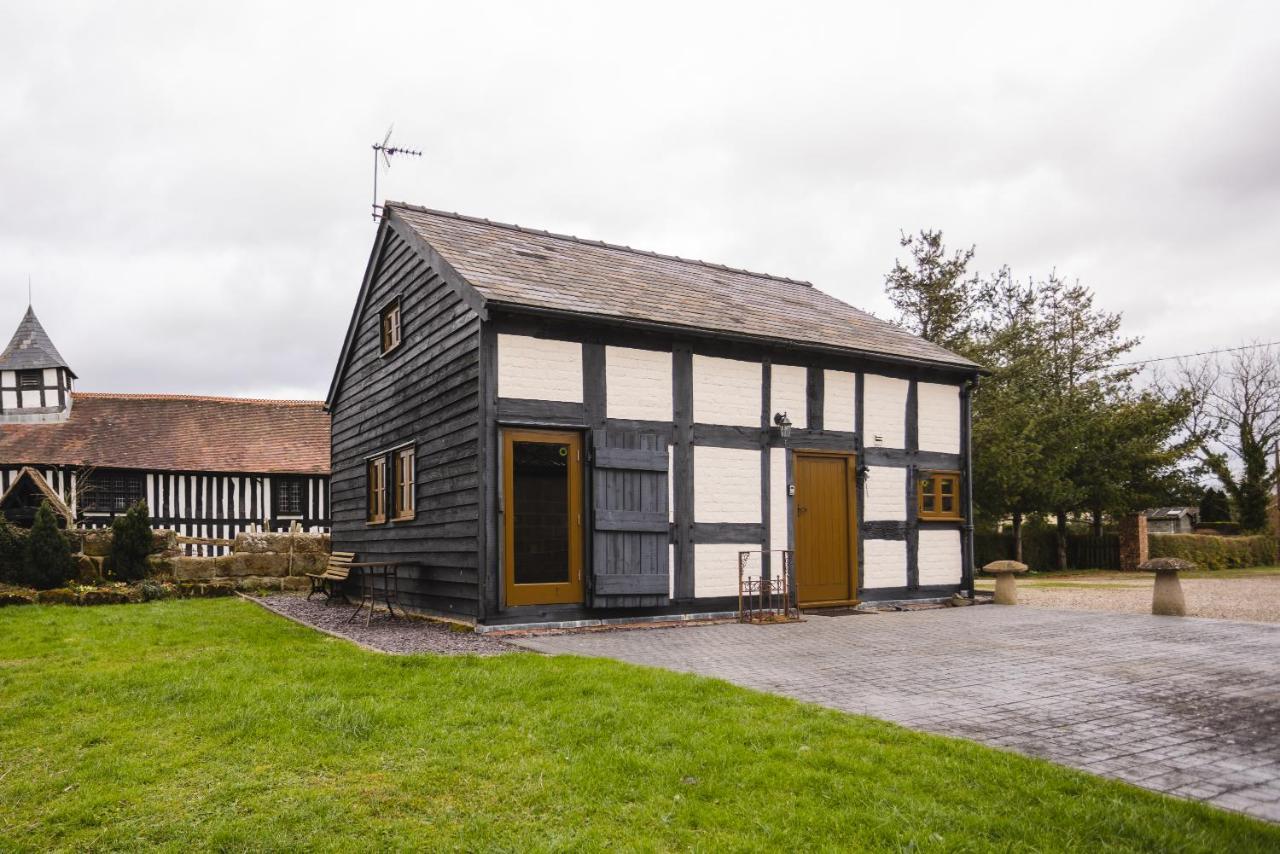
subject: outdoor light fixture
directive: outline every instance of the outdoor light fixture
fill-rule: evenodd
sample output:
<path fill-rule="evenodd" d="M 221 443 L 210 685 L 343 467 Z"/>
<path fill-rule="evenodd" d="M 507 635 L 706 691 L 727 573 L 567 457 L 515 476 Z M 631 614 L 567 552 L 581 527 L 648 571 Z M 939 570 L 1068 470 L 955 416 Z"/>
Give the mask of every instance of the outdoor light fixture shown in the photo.
<path fill-rule="evenodd" d="M 792 428 L 792 424 L 786 412 L 776 413 L 773 420 L 779 431 L 779 434 L 784 443 L 790 438 Z"/>

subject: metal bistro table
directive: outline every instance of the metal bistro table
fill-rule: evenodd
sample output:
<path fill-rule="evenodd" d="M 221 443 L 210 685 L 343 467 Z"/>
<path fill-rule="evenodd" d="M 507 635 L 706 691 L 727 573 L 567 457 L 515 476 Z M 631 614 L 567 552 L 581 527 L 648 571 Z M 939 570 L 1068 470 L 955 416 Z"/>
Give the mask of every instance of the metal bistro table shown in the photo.
<path fill-rule="evenodd" d="M 360 601 L 347 622 L 351 623 L 367 604 L 366 626 L 370 625 L 376 599 L 380 597 L 385 602 L 390 616 L 396 617 L 393 606 L 400 604 L 398 600 L 398 570 L 405 562 L 380 561 L 352 562 L 349 567 L 358 573 L 360 585 Z M 379 579 L 382 583 L 380 586 L 376 583 Z"/>

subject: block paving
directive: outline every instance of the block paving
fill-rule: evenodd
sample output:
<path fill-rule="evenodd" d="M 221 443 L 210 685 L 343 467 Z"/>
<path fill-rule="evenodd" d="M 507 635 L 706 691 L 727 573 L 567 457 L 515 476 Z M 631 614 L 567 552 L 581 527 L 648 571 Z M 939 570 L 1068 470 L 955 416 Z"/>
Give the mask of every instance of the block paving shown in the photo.
<path fill-rule="evenodd" d="M 1280 823 L 1280 625 L 1188 618 L 983 606 L 953 609 L 836 616 L 808 616 L 800 623 L 761 626 L 736 624 L 518 637 L 507 640 L 543 653 L 597 656 L 700 674 L 933 733 L 969 739 Z"/>

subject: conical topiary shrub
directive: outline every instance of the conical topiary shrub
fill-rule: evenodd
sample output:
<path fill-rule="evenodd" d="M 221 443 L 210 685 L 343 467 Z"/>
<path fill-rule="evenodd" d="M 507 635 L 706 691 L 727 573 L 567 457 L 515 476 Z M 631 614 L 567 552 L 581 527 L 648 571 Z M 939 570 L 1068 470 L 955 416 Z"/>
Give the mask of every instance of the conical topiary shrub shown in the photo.
<path fill-rule="evenodd" d="M 112 541 L 104 569 L 109 576 L 124 581 L 136 581 L 145 578 L 148 572 L 147 558 L 152 549 L 153 537 L 148 507 L 144 501 L 138 501 L 124 515 L 115 519 L 112 525 Z"/>
<path fill-rule="evenodd" d="M 76 576 L 76 565 L 67 539 L 59 528 L 54 513 L 46 500 L 37 511 L 33 525 L 26 539 L 25 560 L 19 576 L 21 582 L 41 590 L 53 589 L 63 586 Z"/>

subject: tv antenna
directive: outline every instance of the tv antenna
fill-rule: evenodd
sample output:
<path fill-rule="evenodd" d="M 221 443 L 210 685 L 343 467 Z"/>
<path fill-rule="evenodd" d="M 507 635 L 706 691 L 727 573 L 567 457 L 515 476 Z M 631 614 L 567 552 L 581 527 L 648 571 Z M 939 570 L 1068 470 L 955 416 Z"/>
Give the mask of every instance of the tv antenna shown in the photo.
<path fill-rule="evenodd" d="M 395 155 L 401 155 L 421 157 L 423 152 L 402 147 L 388 145 L 394 128 L 394 123 L 389 128 L 382 142 L 373 144 L 373 180 L 372 219 L 378 220 L 382 212 L 382 206 L 378 203 L 379 199 L 377 187 L 378 181 L 378 162 L 380 156 L 385 168 L 389 169 L 391 165 L 391 157 Z"/>

